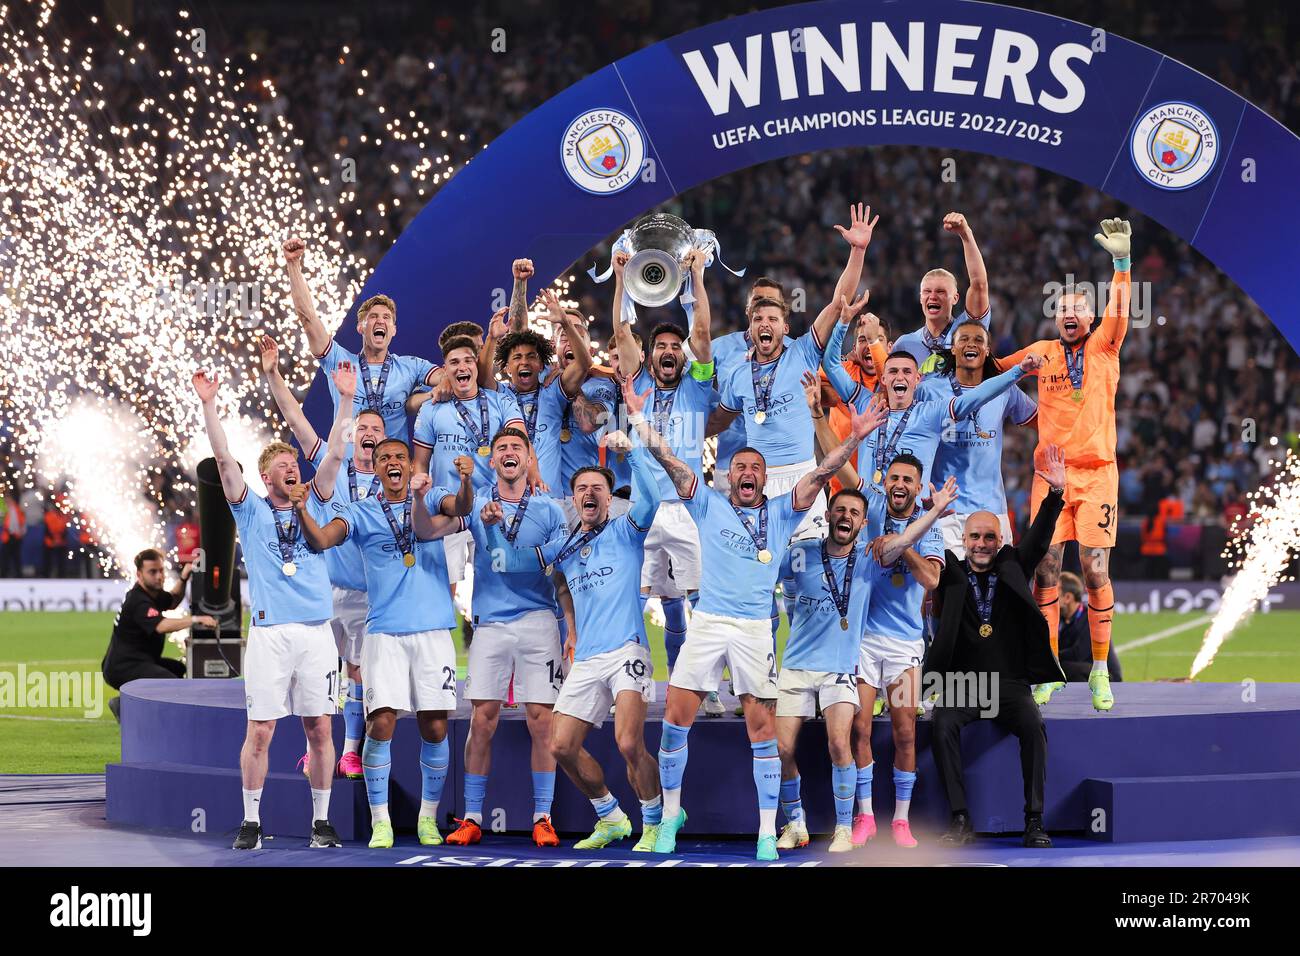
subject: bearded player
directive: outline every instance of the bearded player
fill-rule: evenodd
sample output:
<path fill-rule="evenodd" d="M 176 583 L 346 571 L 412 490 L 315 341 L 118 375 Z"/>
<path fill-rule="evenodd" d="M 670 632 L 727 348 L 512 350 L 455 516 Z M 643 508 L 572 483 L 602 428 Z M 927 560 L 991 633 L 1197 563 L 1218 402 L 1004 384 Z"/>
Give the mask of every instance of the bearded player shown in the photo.
<path fill-rule="evenodd" d="M 695 289 L 696 309 L 690 334 L 672 323 L 662 323 L 651 330 L 649 359 L 643 362 L 641 352 L 622 313 L 624 270 L 630 254 L 620 251 L 614 254 L 615 341 L 619 355 L 620 374 L 631 379 L 633 392 L 652 391 L 651 424 L 675 457 L 686 463 L 703 481 L 702 460 L 707 423 L 717 402 L 710 336 L 711 313 L 704 278 L 707 253 L 693 247 L 682 260 L 690 271 Z M 687 630 L 686 602 L 695 600 L 700 583 L 700 550 L 697 528 L 677 496 L 670 476 L 658 468 L 662 502 L 646 542 L 641 591 L 643 606 L 652 595 L 662 600 L 665 647 L 670 673 L 675 664 Z M 688 360 L 685 350 L 687 341 L 694 359 Z"/>
<path fill-rule="evenodd" d="M 923 376 L 934 369 L 936 355 L 951 348 L 953 331 L 962 321 L 976 320 L 988 329 L 991 317 L 988 278 L 983 259 L 968 221 L 962 213 L 950 212 L 943 219 L 943 230 L 959 237 L 962 243 L 968 281 L 964 312 L 954 318 L 953 311 L 961 300 L 955 276 L 942 267 L 931 270 L 922 277 L 919 289 L 919 300 L 923 322 L 919 330 L 899 336 L 894 343 L 893 350 L 906 351 L 914 357 Z"/>
<path fill-rule="evenodd" d="M 659 756 L 660 781 L 664 795 L 664 813 L 655 852 L 674 853 L 677 835 L 687 818 L 680 804 L 689 732 L 703 698 L 717 689 L 724 666 L 728 667 L 742 706 L 750 743 L 760 819 L 756 859 L 768 861 L 777 859 L 776 815 L 779 801 L 780 770 L 772 705 L 777 697 L 775 653 L 769 628 L 769 608 L 784 556 L 795 532 L 833 474 L 843 466 L 859 442 L 884 416 L 877 408 L 855 417 L 853 434 L 784 494 L 769 498 L 764 492 L 768 476 L 763 454 L 747 447 L 733 454 L 729 477 L 730 494 L 725 496 L 703 484 L 694 470 L 674 456 L 647 422 L 643 411 L 648 395 L 639 396 L 625 383 L 624 398 L 637 434 L 673 480 L 675 489 L 699 529 L 702 558 L 701 598 L 670 681 Z"/>
<path fill-rule="evenodd" d="M 437 825 L 438 806 L 449 767 L 448 713 L 456 708 L 456 652 L 450 634 L 456 623 L 441 538 L 464 528 L 464 519 L 438 514 L 446 489 L 431 488 L 428 474 L 413 475 L 409 449 L 403 441 L 387 438 L 376 447 L 373 459 L 382 484 L 379 494 L 352 503 L 322 526 L 310 515 L 302 515 L 303 532 L 313 548 L 323 551 L 354 539 L 363 555 L 368 595 L 367 637 L 363 657 L 369 725 L 361 756 L 372 825 L 370 848 L 391 848 L 394 834 L 388 806 L 391 744 L 400 712 L 414 713 L 420 735 L 421 798 L 416 830 L 421 845 L 440 845 L 443 841 Z M 458 462 L 461 494 L 470 493 L 474 464 L 464 456 Z"/>
<path fill-rule="evenodd" d="M 644 621 L 637 601 L 645 541 L 660 499 L 653 463 L 644 448 L 632 449 L 625 433 L 615 432 L 606 437 L 607 448 L 630 455 L 634 488 L 632 509 L 622 516 L 611 516 L 612 477 L 606 468 L 585 468 L 574 474 L 571 487 L 579 522 L 572 530 L 565 528 L 543 545 L 524 549 L 507 540 L 502 506 L 490 501 L 480 514 L 493 557 L 508 573 L 558 571 L 566 578 L 573 600 L 577 631 L 568 638 L 573 661 L 553 710 L 551 747 L 554 757 L 577 788 L 589 799 L 598 818 L 593 834 L 575 844 L 575 849 L 600 849 L 632 835 L 632 822 L 609 790 L 601 766 L 583 746 L 590 729 L 600 727 L 614 704 L 615 741 L 624 759 L 629 781 L 641 805 L 642 836 L 632 850 L 645 853 L 654 849 L 663 811 L 655 763 L 645 748 L 644 725 L 648 703 L 654 700 L 653 666 Z"/>
<path fill-rule="evenodd" d="M 534 804 L 533 839 L 538 846 L 560 845 L 550 819 L 556 764 L 550 749 L 552 712 L 564 678 L 563 644 L 554 611 L 558 600 L 571 622 L 573 615 L 572 601 L 562 575 L 548 575 L 538 567 L 510 574 L 496 566 L 482 513 L 499 511 L 502 535 L 511 547 L 534 548 L 567 531 L 564 511 L 553 497 L 533 492 L 528 481 L 529 445 L 522 427 L 505 427 L 492 438 L 491 463 L 497 479 L 489 489 L 478 491 L 469 520 L 475 543 L 474 640 L 470 648 L 465 691 L 473 706 L 465 751 L 464 797 L 466 812 L 457 829 L 446 837 L 449 846 L 480 843 L 493 737 L 513 679 L 516 701 L 523 704 L 531 743 L 531 765 Z"/>
<path fill-rule="evenodd" d="M 1056 318 L 1060 339 L 1039 341 L 998 362 L 1005 368 L 1031 353 L 1044 357 L 1045 365 L 1039 370 L 1038 417 L 1039 442 L 1034 457 L 1039 465 L 1045 448 L 1056 444 L 1065 450 L 1067 473 L 1065 503 L 1048 552 L 1036 574 L 1036 596 L 1047 623 L 1053 652 L 1058 653 L 1060 571 L 1065 541 L 1077 541 L 1088 598 L 1088 618 L 1093 660 L 1089 683 L 1093 707 L 1106 712 L 1114 706 L 1107 664 L 1114 609 L 1114 595 L 1109 576 L 1109 562 L 1118 523 L 1118 475 L 1114 402 L 1120 371 L 1119 352 L 1128 328 L 1131 273 L 1131 226 L 1125 219 L 1103 220 L 1094 239 L 1112 256 L 1114 268 L 1106 309 L 1099 326 L 1094 330 L 1095 313 L 1088 294 L 1066 288 L 1057 299 Z M 1032 487 L 1031 516 L 1036 514 L 1050 488 L 1036 471 Z M 1036 686 L 1034 698 L 1042 706 L 1064 684 L 1055 682 Z"/>
<path fill-rule="evenodd" d="M 216 404 L 218 381 L 201 371 L 192 377 L 223 489 L 239 533 L 252 598 L 244 675 L 248 724 L 240 756 L 244 817 L 232 848 L 242 850 L 261 848 L 260 804 L 268 765 L 268 751 L 278 718 L 293 714 L 301 716 L 311 760 L 309 776 L 313 809 L 311 847 L 336 847 L 342 844 L 327 818 L 334 758 L 331 724 L 336 707 L 338 657 L 329 623 L 333 608 L 325 558 L 314 549 L 302 526 L 315 514 L 323 520 L 329 515 L 326 505 L 332 487 L 321 493 L 316 484 L 331 485 L 343 455 L 343 426 L 351 402 L 338 404 L 329 452 L 309 490 L 302 482 L 296 450 L 281 441 L 269 444 L 259 456 L 258 471 L 268 494 L 250 494 L 239 463 L 230 452 Z M 336 386 L 346 400 L 355 386 L 355 373 L 344 364 L 336 373 Z"/>
<path fill-rule="evenodd" d="M 823 540 L 805 540 L 794 543 L 782 567 L 783 593 L 794 608 L 778 683 L 776 727 L 782 775 L 780 804 L 788 820 L 776 848 L 792 849 L 809 844 L 809 834 L 802 806 L 795 744 L 804 721 L 822 712 L 831 762 L 836 821 L 829 852 L 847 852 L 855 846 L 852 835 L 856 773 L 851 741 L 854 718 L 860 707 L 856 681 L 860 655 L 860 642 L 872 581 L 870 556 L 858 536 L 866 521 L 869 500 L 859 491 L 845 488 L 831 497 L 827 513 L 828 537 Z M 881 547 L 881 561 L 892 563 L 923 534 L 927 526 L 917 521 Z M 941 514 L 957 488 L 951 480 L 935 495 L 934 508 Z"/>

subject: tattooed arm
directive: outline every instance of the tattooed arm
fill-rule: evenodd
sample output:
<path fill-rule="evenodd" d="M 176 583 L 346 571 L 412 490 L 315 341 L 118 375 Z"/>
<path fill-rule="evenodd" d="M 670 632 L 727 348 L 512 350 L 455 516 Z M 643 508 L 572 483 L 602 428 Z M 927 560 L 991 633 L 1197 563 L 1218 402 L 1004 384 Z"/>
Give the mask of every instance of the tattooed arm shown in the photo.
<path fill-rule="evenodd" d="M 516 259 L 512 265 L 513 285 L 509 309 L 509 332 L 519 332 L 527 329 L 527 280 L 534 274 L 533 262 L 529 259 Z"/>
<path fill-rule="evenodd" d="M 849 460 L 861 441 L 887 419 L 887 411 L 878 401 L 873 401 L 863 413 L 853 412 L 851 420 L 852 425 L 850 434 L 842 443 L 828 452 L 818 467 L 801 478 L 793 490 L 793 500 L 796 510 L 802 511 L 811 507 L 819 493 Z"/>
<path fill-rule="evenodd" d="M 628 421 L 652 456 L 658 461 L 670 478 L 680 497 L 686 498 L 692 494 L 697 479 L 693 469 L 674 456 L 659 434 L 652 429 L 646 421 L 643 412 L 649 390 L 643 395 L 637 395 L 629 379 L 622 382 L 624 401 L 628 411 Z"/>

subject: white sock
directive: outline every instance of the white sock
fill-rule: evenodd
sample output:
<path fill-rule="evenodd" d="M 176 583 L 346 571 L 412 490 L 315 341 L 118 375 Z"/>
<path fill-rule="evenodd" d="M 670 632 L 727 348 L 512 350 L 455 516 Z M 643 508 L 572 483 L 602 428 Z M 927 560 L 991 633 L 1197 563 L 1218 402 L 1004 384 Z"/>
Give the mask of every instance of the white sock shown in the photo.
<path fill-rule="evenodd" d="M 907 820 L 911 802 L 910 799 L 897 799 L 895 809 L 894 820 Z"/>
<path fill-rule="evenodd" d="M 776 820 L 778 807 L 760 808 L 759 813 L 760 818 L 759 837 L 768 836 L 776 836 Z"/>
<path fill-rule="evenodd" d="M 382 804 L 371 804 L 369 808 L 371 817 L 372 826 L 377 823 L 390 821 L 388 805 L 386 802 Z"/>
<path fill-rule="evenodd" d="M 676 789 L 665 789 L 662 791 L 663 807 L 663 820 L 675 820 L 680 811 L 680 799 L 681 791 L 679 787 Z"/>
<path fill-rule="evenodd" d="M 354 739 L 345 739 L 343 750 L 344 754 L 353 753 L 359 753 L 362 741 Z"/>
<path fill-rule="evenodd" d="M 857 802 L 859 814 L 869 816 L 873 815 L 872 804 L 872 797 L 866 797 L 858 800 Z"/>
<path fill-rule="evenodd" d="M 439 801 L 433 801 L 422 799 L 420 807 L 419 816 L 437 818 L 437 814 Z"/>
<path fill-rule="evenodd" d="M 464 819 L 468 821 L 472 821 L 481 826 L 482 824 L 482 812 L 466 812 Z M 538 815 L 534 814 L 534 823 Z"/>
<path fill-rule="evenodd" d="M 1092 663 L 1091 672 L 1089 672 L 1094 674 L 1099 672 L 1108 675 L 1108 670 L 1107 661 L 1103 660 L 1094 660 Z"/>
<path fill-rule="evenodd" d="M 319 790 L 312 787 L 311 792 L 313 811 L 313 822 L 320 820 L 328 820 L 328 812 L 331 790 L 327 789 Z"/>
<path fill-rule="evenodd" d="M 617 823 L 627 818 L 626 815 L 620 806 L 616 803 L 613 809 L 604 815 L 598 818 L 609 823 Z M 598 804 L 603 803 L 606 798 L 598 798 L 590 801 L 595 809 Z M 600 814 L 598 808 L 596 813 Z"/>
<path fill-rule="evenodd" d="M 243 789 L 244 820 L 248 822 L 256 823 L 260 824 L 260 802 L 262 794 L 262 788 L 255 790 Z"/>

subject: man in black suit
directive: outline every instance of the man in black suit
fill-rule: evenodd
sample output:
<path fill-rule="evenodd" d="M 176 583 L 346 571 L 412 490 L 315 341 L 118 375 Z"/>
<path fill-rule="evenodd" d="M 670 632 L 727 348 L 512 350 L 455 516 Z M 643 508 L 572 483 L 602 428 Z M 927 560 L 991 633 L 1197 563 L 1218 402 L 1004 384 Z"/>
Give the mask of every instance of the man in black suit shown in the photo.
<path fill-rule="evenodd" d="M 1059 661 L 1069 682 L 1088 682 L 1092 669 L 1092 651 L 1089 626 L 1084 599 L 1085 587 L 1080 577 L 1069 572 L 1062 572 L 1060 576 L 1060 594 Z M 1107 669 L 1112 682 L 1122 682 L 1122 669 L 1112 641 L 1108 652 Z"/>
<path fill-rule="evenodd" d="M 1065 482 L 1064 452 L 1057 446 L 1048 446 L 1039 475 L 1051 488 L 1020 546 L 1003 545 L 998 518 L 989 512 L 972 513 L 964 529 L 965 560 L 948 551 L 935 595 L 941 606 L 938 628 L 925 663 L 926 682 L 942 677 L 942 692 L 933 712 L 933 753 L 952 813 L 951 827 L 940 841 L 948 845 L 965 845 L 975 838 L 966 802 L 960 746 L 961 729 L 978 718 L 992 719 L 1019 739 L 1025 798 L 1025 847 L 1051 847 L 1042 819 L 1047 747 L 1044 723 L 1032 696 L 1033 684 L 1065 680 L 1049 644 L 1047 625 L 1028 586 L 1036 568 L 1048 550 L 1062 505 Z M 985 688 L 997 701 L 965 699 L 962 689 Z"/>

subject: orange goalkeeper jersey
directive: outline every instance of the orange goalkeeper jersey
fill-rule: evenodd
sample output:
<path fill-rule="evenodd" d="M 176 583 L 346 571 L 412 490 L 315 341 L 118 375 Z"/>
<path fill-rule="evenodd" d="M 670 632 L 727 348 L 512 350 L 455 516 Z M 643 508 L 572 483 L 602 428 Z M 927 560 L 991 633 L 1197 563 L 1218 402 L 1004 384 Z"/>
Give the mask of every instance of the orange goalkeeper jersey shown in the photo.
<path fill-rule="evenodd" d="M 1082 350 L 1083 372 L 1081 400 L 1075 401 L 1065 347 L 1060 339 L 1042 340 L 997 361 L 1001 371 L 1016 365 L 1030 352 L 1045 358 L 1045 364 L 1038 371 L 1038 415 L 1039 449 L 1052 444 L 1063 447 L 1067 466 L 1092 467 L 1116 461 L 1115 399 L 1120 373 L 1119 351 L 1128 328 L 1130 293 L 1130 273 L 1116 271 L 1113 278 L 1104 315 L 1081 345 L 1071 351 L 1070 360 L 1077 364 Z"/>

